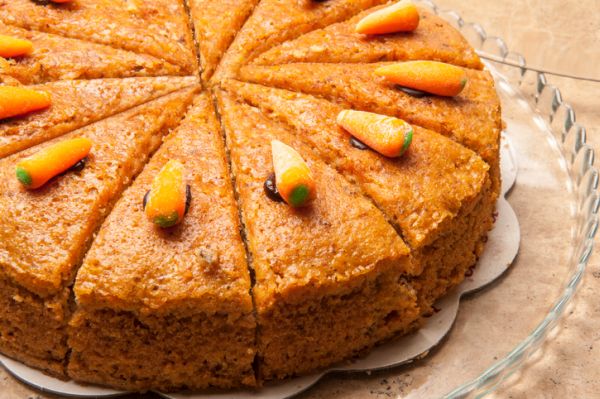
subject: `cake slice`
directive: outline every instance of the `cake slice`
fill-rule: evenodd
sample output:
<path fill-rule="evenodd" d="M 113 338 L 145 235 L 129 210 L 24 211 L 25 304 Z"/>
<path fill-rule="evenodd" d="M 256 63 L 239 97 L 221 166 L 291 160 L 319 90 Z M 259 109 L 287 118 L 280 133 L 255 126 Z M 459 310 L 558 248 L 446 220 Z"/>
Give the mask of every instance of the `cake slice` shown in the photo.
<path fill-rule="evenodd" d="M 251 265 L 255 276 L 253 294 L 258 323 L 259 377 L 266 380 L 310 372 L 355 355 L 381 341 L 410 330 L 419 314 L 413 290 L 404 280 L 410 273 L 407 247 L 381 213 L 334 170 L 318 159 L 311 150 L 282 125 L 264 116 L 258 109 L 235 101 L 226 93 L 220 93 L 219 104 L 226 136 Z M 271 149 L 271 140 L 279 140 L 295 149 L 307 162 L 316 185 L 316 198 L 305 208 L 293 208 L 285 203 L 272 200 L 264 191 L 265 181 L 273 171 Z"/>
<path fill-rule="evenodd" d="M 386 158 L 372 151 L 355 148 L 351 143 L 349 134 L 337 126 L 336 119 L 342 107 L 325 100 L 294 92 L 229 80 L 224 86 L 241 99 L 269 114 L 271 118 L 285 123 L 324 160 L 357 185 L 386 215 L 389 221 L 395 225 L 411 248 L 411 260 L 414 271 L 419 275 L 415 280 L 422 308 L 427 310 L 434 300 L 463 279 L 468 268 L 474 265 L 483 245 L 487 232 L 491 227 L 494 204 L 489 175 L 489 166 L 474 152 L 435 132 L 415 126 L 412 145 L 402 157 L 395 159 Z"/>
<path fill-rule="evenodd" d="M 386 6 L 379 6 L 365 11 L 348 20 L 331 25 L 308 33 L 296 39 L 284 43 L 269 50 L 255 59 L 254 64 L 272 65 L 303 62 L 320 63 L 364 63 L 386 61 L 421 60 L 435 60 L 481 70 L 482 65 L 476 53 L 461 34 L 443 19 L 423 9 L 419 9 L 420 21 L 417 29 L 411 32 L 403 32 L 381 35 L 364 35 L 355 32 L 355 28 L 360 19 Z"/>
<path fill-rule="evenodd" d="M 44 83 L 49 81 L 83 79 L 113 78 L 120 77 L 174 75 L 183 75 L 184 71 L 180 66 L 176 66 L 156 57 L 145 54 L 139 54 L 91 42 L 63 37 L 38 31 L 32 31 L 9 25 L 0 22 L 0 34 L 28 40 L 33 43 L 33 51 L 27 55 L 9 59 L 0 73 L 11 76 L 26 85 Z"/>
<path fill-rule="evenodd" d="M 225 52 L 259 0 L 190 0 L 189 5 L 199 49 L 200 60 L 202 71 L 201 76 L 204 82 L 208 82 Z"/>
<path fill-rule="evenodd" d="M 182 68 L 185 73 L 193 73 L 196 65 L 192 32 L 189 26 L 189 19 L 183 2 L 178 0 L 79 0 L 60 4 L 49 1 L 12 0 L 0 0 L 0 21 L 26 29 L 45 32 L 107 45 L 117 48 L 150 55 L 165 60 Z"/>
<path fill-rule="evenodd" d="M 79 381 L 106 384 L 128 390 L 158 389 L 164 391 L 205 388 L 210 386 L 227 387 L 256 384 L 252 366 L 255 355 L 255 323 L 250 292 L 250 280 L 221 132 L 210 97 L 203 94 L 198 97 L 183 123 L 170 135 L 140 175 L 119 201 L 101 229 L 78 274 L 74 290 L 78 307 L 70 326 L 70 343 L 72 350 L 69 365 L 69 375 Z M 170 160 L 180 160 L 183 164 L 191 195 L 190 208 L 180 225 L 163 231 L 147 220 L 141 203 L 158 171 Z"/>
<path fill-rule="evenodd" d="M 197 83 L 197 79 L 193 77 L 139 77 L 135 78 L 62 81 L 30 86 L 31 89 L 48 92 L 51 97 L 52 104 L 50 108 L 23 116 L 0 121 L 0 158 L 64 134 L 73 130 L 144 103 L 161 96 Z"/>
<path fill-rule="evenodd" d="M 236 36 L 234 41 L 225 54 L 218 68 L 213 80 L 219 82 L 225 78 L 236 76 L 241 66 L 251 61 L 261 53 L 276 45 L 288 40 L 296 38 L 304 33 L 344 20 L 367 8 L 380 4 L 385 3 L 385 0 L 330 0 L 326 1 L 304 0 L 262 0 Z"/>
<path fill-rule="evenodd" d="M 276 66 L 246 66 L 241 73 L 241 79 L 262 84 L 315 95 L 328 99 L 345 107 L 394 116 L 445 135 L 464 145 L 477 153 L 490 165 L 493 183 L 493 191 L 498 194 L 500 186 L 500 171 L 499 148 L 500 134 L 502 125 L 499 99 L 495 91 L 493 79 L 489 72 L 467 69 L 468 82 L 462 92 L 456 97 L 427 96 L 417 97 L 407 94 L 394 85 L 375 75 L 374 70 L 386 63 L 364 64 L 310 64 L 301 63 Z"/>
<path fill-rule="evenodd" d="M 140 171 L 149 155 L 157 148 L 166 132 L 180 121 L 196 90 L 192 87 L 178 91 L 58 138 L 0 160 L 0 352 L 58 376 L 64 376 L 67 351 L 67 325 L 72 307 L 71 286 L 78 267 L 98 226 L 111 208 L 113 203 L 134 176 Z M 15 177 L 16 164 L 22 159 L 58 141 L 77 137 L 85 137 L 93 142 L 92 150 L 84 168 L 79 172 L 68 172 L 36 190 L 26 190 Z"/>

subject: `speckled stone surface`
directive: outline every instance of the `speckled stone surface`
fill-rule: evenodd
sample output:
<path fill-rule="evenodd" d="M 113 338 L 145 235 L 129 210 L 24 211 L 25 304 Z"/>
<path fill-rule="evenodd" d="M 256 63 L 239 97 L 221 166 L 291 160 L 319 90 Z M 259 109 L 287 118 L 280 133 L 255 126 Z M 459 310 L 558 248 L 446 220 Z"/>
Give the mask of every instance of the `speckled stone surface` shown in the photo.
<path fill-rule="evenodd" d="M 327 377 L 307 392 L 299 396 L 300 399 L 351 398 L 428 398 L 434 396 L 429 389 L 431 376 L 435 376 L 438 385 L 452 389 L 465 375 L 461 369 L 474 370 L 492 364 L 494 355 L 487 348 L 495 343 L 485 339 L 493 325 L 471 332 L 479 337 L 481 347 L 456 346 L 457 339 L 475 323 L 473 315 L 465 317 L 470 307 L 477 305 L 481 309 L 493 311 L 500 308 L 509 283 L 517 289 L 520 275 L 526 275 L 526 261 L 546 257 L 548 262 L 559 262 L 565 259 L 553 259 L 546 249 L 563 245 L 557 235 L 545 234 L 551 227 L 533 209 L 527 208 L 526 191 L 511 198 L 521 219 L 534 220 L 524 230 L 538 246 L 523 241 L 518 269 L 492 287 L 466 300 L 453 331 L 440 349 L 433 351 L 431 356 L 410 366 L 369 374 L 357 374 Z M 479 0 L 475 9 L 472 2 L 464 0 L 436 0 L 440 7 L 457 10 L 466 20 L 479 22 L 489 34 L 504 37 L 510 49 L 524 54 L 530 65 L 561 71 L 600 77 L 600 14 L 594 11 L 600 7 L 598 0 L 563 1 L 557 0 L 507 0 L 503 1 Z M 594 255 L 582 284 L 565 317 L 537 355 L 504 386 L 492 396 L 499 398 L 594 398 L 600 391 L 600 301 L 600 258 Z M 596 149 L 600 148 L 600 83 L 573 80 L 549 76 L 549 81 L 561 89 L 563 96 L 576 110 L 578 122 L 587 127 L 588 140 Z M 0 399 L 53 399 L 57 397 L 35 391 L 17 382 L 0 368 Z M 470 364 L 455 364 L 454 373 L 440 373 L 442 361 L 461 351 L 471 351 Z M 520 336 L 516 333 L 497 344 L 503 348 L 496 352 L 506 353 Z M 507 321 L 534 326 L 539 320 L 531 320 L 505 315 Z M 532 288 L 530 295 L 523 299 L 524 306 L 535 301 L 542 293 Z M 156 395 L 131 395 L 127 399 L 158 399 Z M 527 170 L 516 184 L 526 186 Z M 552 203 L 553 198 L 547 198 L 548 204 Z M 530 284 L 524 280 L 521 285 Z"/>

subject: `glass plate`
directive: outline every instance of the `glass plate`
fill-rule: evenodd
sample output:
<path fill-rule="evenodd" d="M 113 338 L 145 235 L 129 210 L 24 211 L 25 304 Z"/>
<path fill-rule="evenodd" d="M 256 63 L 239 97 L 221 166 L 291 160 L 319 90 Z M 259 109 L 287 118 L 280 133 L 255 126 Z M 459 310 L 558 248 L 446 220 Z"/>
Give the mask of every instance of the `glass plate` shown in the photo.
<path fill-rule="evenodd" d="M 519 170 L 517 181 L 508 198 L 519 219 L 522 237 L 519 255 L 508 272 L 489 287 L 473 295 L 463 298 L 455 326 L 442 344 L 425 358 L 409 366 L 368 376 L 330 376 L 306 394 L 305 399 L 339 396 L 341 392 L 354 393 L 354 397 L 373 396 L 413 398 L 476 398 L 484 396 L 500 385 L 534 353 L 546 339 L 567 307 L 580 282 L 593 248 L 593 242 L 598 226 L 598 170 L 593 166 L 594 150 L 586 144 L 586 128 L 576 123 L 573 107 L 563 101 L 559 90 L 547 82 L 544 74 L 526 70 L 524 57 L 509 50 L 502 39 L 487 35 L 480 25 L 466 22 L 454 11 L 441 10 L 430 0 L 415 1 L 447 20 L 465 36 L 481 56 L 494 61 L 485 62 L 496 78 L 497 90 L 502 102 L 506 132 L 516 151 Z M 508 66 L 496 61 L 507 61 L 522 67 Z"/>

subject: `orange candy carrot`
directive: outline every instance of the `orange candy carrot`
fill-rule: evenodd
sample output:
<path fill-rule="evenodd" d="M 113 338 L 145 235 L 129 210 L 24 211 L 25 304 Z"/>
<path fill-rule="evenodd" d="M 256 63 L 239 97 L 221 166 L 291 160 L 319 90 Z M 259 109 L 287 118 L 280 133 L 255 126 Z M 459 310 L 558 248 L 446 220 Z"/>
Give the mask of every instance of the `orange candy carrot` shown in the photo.
<path fill-rule="evenodd" d="M 49 107 L 51 103 L 50 95 L 47 93 L 33 90 L 18 86 L 0 86 L 0 119 L 2 119 L 22 115 L 31 112 Z"/>
<path fill-rule="evenodd" d="M 420 18 L 418 10 L 414 4 L 408 0 L 404 0 L 374 12 L 361 19 L 356 26 L 355 30 L 357 33 L 373 35 L 378 34 L 385 34 L 399 32 L 407 32 L 415 30 L 419 24 Z"/>
<path fill-rule="evenodd" d="M 0 57 L 8 58 L 21 56 L 29 54 L 33 49 L 33 45 L 31 41 L 17 38 L 10 36 L 0 35 Z"/>
<path fill-rule="evenodd" d="M 180 223 L 184 218 L 188 205 L 189 198 L 187 186 L 184 180 L 184 166 L 178 160 L 169 160 L 163 167 L 155 177 L 152 183 L 151 188 L 145 199 L 144 210 L 147 217 L 151 222 L 162 228 L 166 228 L 174 226 Z"/>
<path fill-rule="evenodd" d="M 42 186 L 54 177 L 63 173 L 72 167 L 87 156 L 91 150 L 92 142 L 86 138 L 74 138 L 76 139 L 65 140 L 48 147 L 29 157 L 22 160 L 17 164 L 16 171 L 17 178 L 27 189 L 35 189 Z"/>
<path fill-rule="evenodd" d="M 309 167 L 301 156 L 291 147 L 277 140 L 271 141 L 272 153 L 272 157 L 275 175 L 277 190 L 286 203 L 293 207 L 301 207 L 306 205 L 315 197 L 316 186 Z"/>
<path fill-rule="evenodd" d="M 412 126 L 400 119 L 374 113 L 350 110 L 344 110 L 339 113 L 337 119 L 338 125 L 345 129 L 353 136 L 374 150 L 387 157 L 393 158 L 401 156 L 408 148 L 412 141 L 413 130 Z"/>
<path fill-rule="evenodd" d="M 441 96 L 456 96 L 463 90 L 467 82 L 467 77 L 466 73 L 462 68 L 449 64 L 432 61 L 406 61 L 408 62 L 399 63 L 383 66 L 375 70 L 375 74 L 385 77 L 389 81 L 402 86 Z"/>

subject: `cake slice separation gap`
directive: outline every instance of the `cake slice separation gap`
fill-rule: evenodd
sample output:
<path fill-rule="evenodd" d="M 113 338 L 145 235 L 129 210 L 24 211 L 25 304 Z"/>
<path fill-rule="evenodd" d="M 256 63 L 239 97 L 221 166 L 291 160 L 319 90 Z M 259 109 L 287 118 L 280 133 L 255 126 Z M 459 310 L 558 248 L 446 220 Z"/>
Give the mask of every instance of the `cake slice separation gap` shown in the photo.
<path fill-rule="evenodd" d="M 53 82 L 25 87 L 38 91 L 47 92 L 51 99 L 51 107 L 23 116 L 4 120 L 0 126 L 0 158 L 62 135 L 102 119 L 109 117 L 180 89 L 197 84 L 197 79 L 193 77 L 141 77 L 117 79 L 71 80 Z"/>
<path fill-rule="evenodd" d="M 259 0 L 187 0 L 190 17 L 193 23 L 198 50 L 199 62 L 202 70 L 201 77 L 204 83 L 208 82 L 212 76 L 223 55 L 247 19 L 251 14 Z"/>
<path fill-rule="evenodd" d="M 413 32 L 402 32 L 379 35 L 364 35 L 354 31 L 360 19 L 386 6 L 377 6 L 362 12 L 351 18 L 305 34 L 294 40 L 290 40 L 270 49 L 256 58 L 253 63 L 259 65 L 274 65 L 292 63 L 362 63 L 388 61 L 421 60 L 433 60 L 481 70 L 483 66 L 474 50 L 457 30 L 441 18 L 419 7 L 420 20 L 418 27 Z"/>
<path fill-rule="evenodd" d="M 337 115 L 344 108 L 329 101 L 299 93 L 231 80 L 223 85 L 239 99 L 259 108 L 271 118 L 286 124 L 325 161 L 354 183 L 384 211 L 390 221 L 400 227 L 402 235 L 411 248 L 411 262 L 421 306 L 426 313 L 436 299 L 462 280 L 466 271 L 475 264 L 492 224 L 496 197 L 492 187 L 489 167 L 477 154 L 437 133 L 414 125 L 413 142 L 406 153 L 398 159 L 386 158 L 370 150 L 360 150 L 351 145 L 349 133 L 340 128 L 336 122 Z M 445 256 L 449 248 L 462 248 L 453 257 Z"/>
<path fill-rule="evenodd" d="M 323 2 L 308 0 L 261 0 L 255 8 L 253 12 L 236 36 L 233 42 L 224 55 L 212 79 L 213 83 L 221 82 L 224 78 L 236 77 L 241 66 L 251 61 L 262 52 L 287 40 L 293 39 L 307 32 L 324 27 L 330 24 L 348 19 L 357 13 L 372 6 L 385 3 L 387 0 L 358 0 L 354 1 L 338 0 L 330 0 Z"/>
<path fill-rule="evenodd" d="M 255 322 L 250 291 L 250 281 L 230 177 L 220 130 L 210 95 L 204 93 L 197 96 L 184 121 L 170 134 L 132 185 L 125 192 L 103 225 L 77 276 L 75 291 L 78 307 L 70 325 L 70 343 L 72 354 L 69 366 L 69 376 L 79 381 L 102 383 L 134 391 L 152 389 L 168 392 L 186 389 L 197 390 L 212 387 L 227 388 L 256 385 L 252 364 L 255 356 Z M 183 164 L 184 180 L 190 188 L 189 209 L 180 224 L 164 230 L 150 222 L 144 212 L 143 199 L 160 170 L 171 160 Z"/>
<path fill-rule="evenodd" d="M 137 53 L 83 40 L 75 39 L 43 32 L 25 29 L 0 22 L 0 34 L 32 41 L 33 51 L 25 56 L 8 59 L 0 74 L 13 77 L 21 83 L 26 85 L 37 84 L 60 80 L 113 78 L 122 78 L 138 76 L 148 76 L 185 75 L 186 73 L 181 67 L 150 55 Z"/>
<path fill-rule="evenodd" d="M 46 32 L 58 35 L 107 45 L 112 47 L 150 55 L 167 61 L 182 68 L 184 73 L 189 74 L 195 73 L 197 67 L 192 36 L 183 2 L 178 0 L 130 0 L 125 7 L 122 1 L 110 0 L 100 2 L 93 0 L 79 0 L 73 3 L 57 5 L 28 0 L 3 1 L 0 8 L 0 21 L 26 29 Z"/>
<path fill-rule="evenodd" d="M 190 86 L 119 114 L 0 160 L 0 300 L 7 313 L 0 315 L 0 345 L 2 353 L 57 376 L 65 378 L 64 362 L 68 351 L 66 329 L 71 313 L 71 288 L 77 269 L 99 226 L 122 191 L 143 167 L 147 158 L 161 144 L 163 135 L 178 124 L 197 89 Z M 39 190 L 25 190 L 15 177 L 15 167 L 20 160 L 62 140 L 84 136 L 94 143 L 82 170 L 69 172 L 52 180 Z"/>
<path fill-rule="evenodd" d="M 231 154 L 232 168 L 256 280 L 252 291 L 258 319 L 259 376 L 266 381 L 309 372 L 352 357 L 381 341 L 412 330 L 418 321 L 419 313 L 414 290 L 406 281 L 409 275 L 408 248 L 386 220 L 385 216 L 333 169 L 323 162 L 283 124 L 270 119 L 259 110 L 225 92 L 219 94 L 222 120 Z M 296 209 L 268 197 L 264 188 L 265 181 L 272 172 L 271 140 L 279 140 L 297 150 L 310 167 L 316 186 L 316 197 L 308 206 Z"/>

